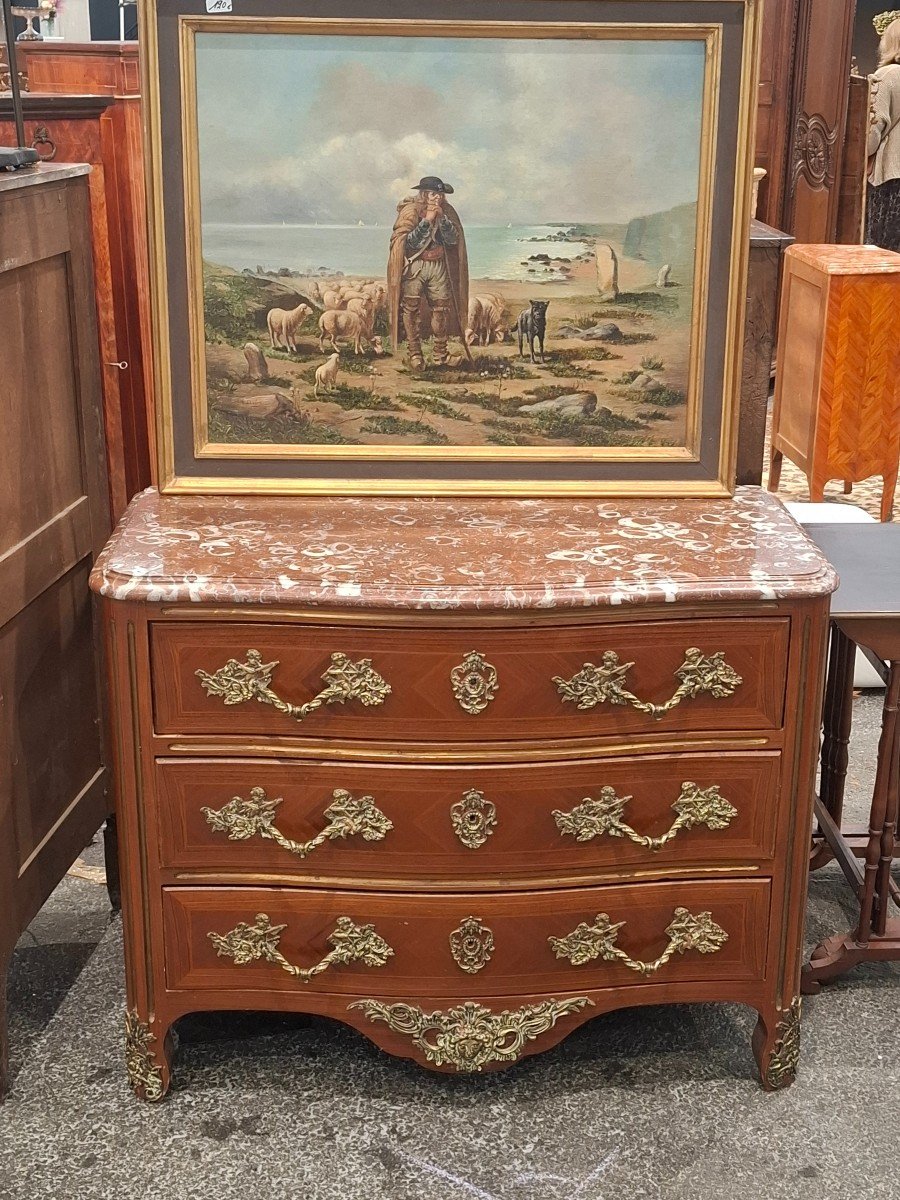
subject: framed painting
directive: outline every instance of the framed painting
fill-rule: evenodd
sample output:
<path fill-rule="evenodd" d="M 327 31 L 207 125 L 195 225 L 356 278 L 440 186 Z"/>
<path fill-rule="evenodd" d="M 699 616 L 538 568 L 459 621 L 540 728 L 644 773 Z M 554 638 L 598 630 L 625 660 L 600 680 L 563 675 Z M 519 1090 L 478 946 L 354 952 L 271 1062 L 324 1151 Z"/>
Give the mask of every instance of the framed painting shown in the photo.
<path fill-rule="evenodd" d="M 158 480 L 165 491 L 462 495 L 725 495 L 732 490 L 746 271 L 759 28 L 757 0 L 262 0 L 145 0 L 142 9 L 156 359 Z"/>

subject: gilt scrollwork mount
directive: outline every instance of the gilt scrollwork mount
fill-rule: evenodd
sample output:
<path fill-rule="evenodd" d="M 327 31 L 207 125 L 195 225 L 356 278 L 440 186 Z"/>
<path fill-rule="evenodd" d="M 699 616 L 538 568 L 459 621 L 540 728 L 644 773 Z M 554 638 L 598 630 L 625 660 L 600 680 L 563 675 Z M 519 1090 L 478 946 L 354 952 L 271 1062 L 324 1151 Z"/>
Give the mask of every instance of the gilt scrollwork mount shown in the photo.
<path fill-rule="evenodd" d="M 455 834 L 462 844 L 470 849 L 478 849 L 492 836 L 497 825 L 497 808 L 479 789 L 469 789 L 463 795 L 462 799 L 450 807 L 451 823 Z"/>
<path fill-rule="evenodd" d="M 566 958 L 573 966 L 583 965 L 598 958 L 608 962 L 616 961 L 644 977 L 660 971 L 675 955 L 694 951 L 703 954 L 717 954 L 728 940 L 727 932 L 713 920 L 710 912 L 706 911 L 693 915 L 685 908 L 678 906 L 665 932 L 669 940 L 665 950 L 653 961 L 635 960 L 616 944 L 619 932 L 625 925 L 626 921 L 612 922 L 607 913 L 599 913 L 593 923 L 582 922 L 568 936 L 547 938 L 558 958 Z"/>
<path fill-rule="evenodd" d="M 554 999 L 496 1013 L 480 1003 L 468 1001 L 444 1011 L 427 1012 L 421 1008 L 405 1003 L 386 1003 L 373 999 L 360 1000 L 347 1007 L 361 1011 L 372 1021 L 383 1021 L 392 1031 L 409 1038 L 429 1063 L 439 1067 L 448 1066 L 460 1072 L 479 1072 L 493 1063 L 510 1063 L 519 1058 L 526 1044 L 552 1029 L 562 1017 L 582 1010 L 593 1003 L 588 997 L 581 996 L 560 1000 Z"/>
<path fill-rule="evenodd" d="M 558 676 L 553 678 L 563 702 L 573 703 L 580 711 L 590 710 L 601 704 L 628 705 L 657 719 L 671 711 L 685 700 L 708 694 L 716 699 L 728 698 L 744 680 L 725 660 L 723 650 L 705 656 L 698 647 L 686 649 L 684 661 L 674 673 L 679 683 L 671 698 L 661 705 L 642 700 L 626 687 L 626 677 L 634 662 L 622 663 L 616 651 L 608 650 L 603 653 L 600 665 L 588 662 L 568 680 Z"/>
<path fill-rule="evenodd" d="M 788 1086 L 794 1079 L 799 1061 L 801 1036 L 801 1015 L 802 1001 L 798 995 L 777 1026 L 777 1034 L 773 1050 L 766 1069 L 764 1081 L 768 1089 L 777 1090 Z"/>
<path fill-rule="evenodd" d="M 208 695 L 220 698 L 227 707 L 253 700 L 268 705 L 298 721 L 326 705 L 356 701 L 367 707 L 380 706 L 391 693 L 391 687 L 373 666 L 371 659 L 365 658 L 355 662 L 342 652 L 332 652 L 330 665 L 321 677 L 326 686 L 310 700 L 299 705 L 282 699 L 271 687 L 273 674 L 280 661 L 263 662 L 261 652 L 249 648 L 242 663 L 232 658 L 214 672 L 199 670 L 195 672 Z"/>
<path fill-rule="evenodd" d="M 126 1069 L 130 1085 L 135 1092 L 149 1102 L 155 1102 L 161 1100 L 165 1091 L 162 1070 L 155 1060 L 153 1046 L 157 1038 L 151 1031 L 149 1025 L 142 1021 L 134 1008 L 125 1013 L 125 1047 Z"/>
<path fill-rule="evenodd" d="M 230 841 L 246 841 L 256 836 L 274 842 L 292 854 L 304 858 L 328 841 L 358 836 L 367 842 L 382 840 L 394 825 L 377 806 L 372 796 L 355 797 L 344 789 L 334 789 L 331 802 L 323 811 L 328 824 L 310 840 L 302 842 L 286 837 L 275 825 L 276 810 L 283 802 L 283 798 L 269 797 L 263 787 L 250 788 L 249 797 L 234 796 L 219 810 L 204 806 L 201 810 L 212 830 L 227 834 Z"/>
<path fill-rule="evenodd" d="M 499 686 L 498 674 L 495 667 L 485 659 L 484 655 L 476 651 L 469 651 L 461 663 L 453 667 L 450 674 L 451 686 L 455 698 L 462 709 L 471 715 L 477 715 L 484 711 L 494 699 Z"/>
<path fill-rule="evenodd" d="M 622 837 L 653 852 L 659 851 L 681 832 L 702 825 L 712 830 L 724 830 L 738 814 L 736 809 L 721 793 L 717 784 L 702 789 L 695 783 L 686 780 L 681 786 L 681 793 L 671 806 L 676 813 L 676 819 L 665 833 L 656 837 L 640 834 L 624 820 L 625 806 L 634 799 L 631 795 L 619 796 L 613 787 L 607 785 L 602 787 L 597 798 L 587 797 L 570 811 L 553 810 L 553 815 L 560 832 L 575 837 L 576 841 L 587 842 L 601 836 Z"/>
<path fill-rule="evenodd" d="M 307 982 L 334 966 L 360 961 L 370 967 L 383 967 L 394 953 L 392 947 L 376 932 L 372 924 L 359 925 L 346 916 L 339 916 L 328 940 L 333 949 L 313 967 L 304 968 L 290 962 L 279 950 L 279 942 L 287 924 L 273 925 L 267 914 L 259 913 L 252 924 L 242 922 L 226 934 L 211 932 L 207 934 L 218 956 L 232 958 L 237 966 L 242 966 L 261 960 L 271 962 L 301 981 Z"/>
<path fill-rule="evenodd" d="M 478 917 L 470 916 L 463 919 L 459 926 L 449 935 L 449 940 L 452 957 L 461 970 L 470 974 L 476 974 L 488 964 L 493 953 L 495 944 L 493 932 Z"/>

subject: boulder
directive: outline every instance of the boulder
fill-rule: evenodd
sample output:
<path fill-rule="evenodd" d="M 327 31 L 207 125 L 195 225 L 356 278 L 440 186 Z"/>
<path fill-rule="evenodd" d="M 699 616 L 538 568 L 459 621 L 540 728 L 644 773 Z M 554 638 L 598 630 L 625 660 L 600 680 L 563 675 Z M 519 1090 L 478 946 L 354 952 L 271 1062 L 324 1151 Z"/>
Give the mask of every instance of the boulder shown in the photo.
<path fill-rule="evenodd" d="M 247 364 L 247 378 L 252 381 L 263 381 L 268 378 L 269 374 L 267 361 L 264 354 L 258 345 L 252 342 L 247 342 L 244 346 L 243 351 Z"/>
<path fill-rule="evenodd" d="M 646 392 L 658 391 L 663 390 L 665 385 L 658 379 L 646 373 L 641 373 L 628 385 L 631 390 Z"/>
<path fill-rule="evenodd" d="M 584 416 L 592 414 L 597 406 L 597 398 L 593 392 L 579 391 L 521 406 L 518 411 L 523 414 L 533 415 L 543 412 L 555 412 L 568 415 L 577 415 Z"/>
<path fill-rule="evenodd" d="M 611 322 L 604 322 L 585 329 L 570 324 L 562 323 L 557 330 L 557 336 L 565 338 L 577 338 L 587 340 L 594 340 L 610 342 L 619 342 L 622 338 L 622 331 L 617 325 Z"/>
<path fill-rule="evenodd" d="M 617 300 L 619 296 L 618 277 L 618 258 L 612 246 L 607 243 L 598 242 L 595 246 L 595 252 L 598 294 L 601 300 Z"/>
<path fill-rule="evenodd" d="M 659 290 L 670 286 L 671 265 L 665 264 L 659 271 L 657 277 L 656 286 Z"/>
<path fill-rule="evenodd" d="M 216 398 L 215 405 L 223 412 L 255 418 L 268 418 L 285 414 L 300 419 L 298 414 L 289 396 L 277 391 L 252 395 L 233 395 Z"/>

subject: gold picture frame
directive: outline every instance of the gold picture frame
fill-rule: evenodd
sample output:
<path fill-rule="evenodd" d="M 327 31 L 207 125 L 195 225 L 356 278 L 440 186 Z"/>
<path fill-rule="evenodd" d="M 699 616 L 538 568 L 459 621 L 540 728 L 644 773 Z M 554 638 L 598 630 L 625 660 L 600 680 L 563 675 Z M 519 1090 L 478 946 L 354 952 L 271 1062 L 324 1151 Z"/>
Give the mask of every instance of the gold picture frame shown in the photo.
<path fill-rule="evenodd" d="M 384 16 L 384 3 L 372 3 L 372 17 L 350 17 L 295 0 L 257 0 L 245 15 L 238 10 L 242 0 L 148 0 L 140 6 L 156 400 L 157 482 L 164 492 L 396 495 L 613 495 L 724 496 L 733 491 L 744 316 L 760 17 L 758 0 L 497 0 L 483 19 L 449 20 L 440 0 L 410 0 Z M 388 45 L 398 38 L 415 39 L 408 44 L 511 46 L 527 42 L 530 53 L 544 47 L 626 46 L 633 55 L 649 44 L 702 46 L 702 102 L 699 109 L 698 174 L 692 277 L 678 311 L 686 357 L 682 434 L 668 445 L 626 434 L 621 445 L 555 444 L 548 434 L 530 444 L 505 432 L 528 424 L 518 418 L 528 398 L 530 413 L 573 381 L 547 386 L 567 370 L 567 347 L 549 351 L 552 378 L 545 369 L 543 349 L 533 371 L 510 342 L 503 365 L 539 380 L 515 385 L 528 392 L 481 426 L 504 429 L 480 444 L 412 444 L 343 439 L 329 443 L 217 439 L 210 431 L 208 272 L 203 243 L 197 45 L 302 44 L 318 47 L 327 39 L 345 39 L 348 47 Z M 462 414 L 454 398 L 478 396 L 468 382 L 481 362 L 502 361 L 480 347 L 470 355 L 458 305 L 456 342 L 476 364 L 449 375 L 458 389 L 420 382 L 414 367 L 400 365 L 400 346 L 391 345 L 392 369 L 409 375 L 418 403 Z M 367 416 L 362 428 L 433 428 L 427 421 L 394 418 L 397 383 L 386 394 L 387 419 Z M 302 364 L 271 335 L 275 353 L 312 385 L 315 326 L 306 336 L 312 354 Z M 598 377 L 594 402 L 627 389 L 585 360 L 574 377 Z M 334 342 L 346 371 L 364 363 Z M 631 376 L 655 361 L 631 351 Z M 577 427 L 561 421 L 541 424 L 541 434 Z M 241 274 L 267 289 L 270 282 L 246 267 Z M 284 388 L 259 393 L 281 404 Z M 223 349 L 236 359 L 240 338 L 232 339 Z M 636 304 L 657 300 L 647 285 Z M 238 286 L 236 265 L 225 283 Z M 436 367 L 426 378 L 443 383 Z"/>

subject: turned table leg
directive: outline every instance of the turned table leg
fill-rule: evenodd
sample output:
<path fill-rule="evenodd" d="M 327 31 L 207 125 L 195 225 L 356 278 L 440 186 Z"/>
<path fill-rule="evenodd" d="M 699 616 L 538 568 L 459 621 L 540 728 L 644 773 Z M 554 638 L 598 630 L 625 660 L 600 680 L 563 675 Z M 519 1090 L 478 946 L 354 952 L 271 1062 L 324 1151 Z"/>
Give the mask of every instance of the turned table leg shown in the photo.
<path fill-rule="evenodd" d="M 856 930 L 829 938 L 816 948 L 802 974 L 802 991 L 816 993 L 821 984 L 838 976 L 860 963 L 870 961 L 894 961 L 900 959 L 900 920 L 887 920 L 891 891 L 891 868 L 894 854 L 897 822 L 900 809 L 900 660 L 890 661 L 867 843 L 860 883 L 856 889 L 860 905 L 859 921 Z"/>
<path fill-rule="evenodd" d="M 849 757 L 848 751 L 852 719 L 852 692 L 856 645 L 837 624 L 832 624 L 823 719 L 823 740 L 821 756 L 820 800 L 837 825 L 841 823 L 847 770 Z M 815 870 L 830 861 L 833 856 L 826 840 L 816 838 L 809 868 Z"/>
<path fill-rule="evenodd" d="M 875 933 L 884 935 L 889 899 L 890 868 L 893 858 L 896 820 L 898 755 L 900 748 L 900 715 L 897 708 L 900 703 L 900 663 L 891 661 L 884 707 L 876 776 L 870 820 L 869 841 L 865 858 L 865 875 L 857 940 L 860 945 L 866 945 L 875 925 Z"/>

